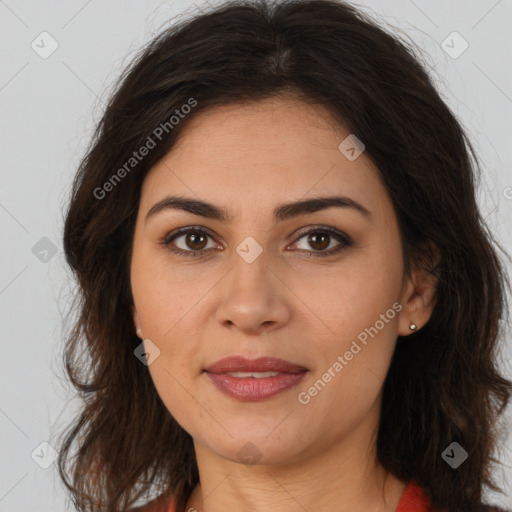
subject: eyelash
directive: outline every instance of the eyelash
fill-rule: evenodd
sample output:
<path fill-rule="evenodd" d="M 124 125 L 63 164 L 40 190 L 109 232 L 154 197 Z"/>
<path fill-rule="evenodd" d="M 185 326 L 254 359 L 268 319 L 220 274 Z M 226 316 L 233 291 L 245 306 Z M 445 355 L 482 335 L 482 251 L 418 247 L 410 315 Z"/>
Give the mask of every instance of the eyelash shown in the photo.
<path fill-rule="evenodd" d="M 297 241 L 309 234 L 316 233 L 328 234 L 337 240 L 340 244 L 337 248 L 326 251 L 310 251 L 313 257 L 328 257 L 339 253 L 344 249 L 353 245 L 353 241 L 349 236 L 342 232 L 332 228 L 319 226 L 311 229 L 305 230 L 298 233 Z M 214 249 L 195 251 L 191 250 L 187 251 L 179 249 L 172 249 L 168 247 L 174 240 L 184 234 L 202 234 L 214 238 L 208 232 L 203 229 L 190 226 L 170 233 L 164 236 L 159 243 L 172 252 L 181 256 L 190 257 L 203 257 L 210 251 Z"/>

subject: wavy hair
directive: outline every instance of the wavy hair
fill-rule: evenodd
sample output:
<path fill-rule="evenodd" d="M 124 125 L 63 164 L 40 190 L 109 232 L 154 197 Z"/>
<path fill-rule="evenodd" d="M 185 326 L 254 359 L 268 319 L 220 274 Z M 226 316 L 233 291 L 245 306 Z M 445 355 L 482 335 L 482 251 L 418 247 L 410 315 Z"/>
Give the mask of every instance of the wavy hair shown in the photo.
<path fill-rule="evenodd" d="M 475 192 L 482 169 L 463 127 L 440 97 L 413 44 L 389 33 L 350 4 L 334 0 L 285 0 L 280 2 L 239 0 L 208 8 L 170 26 L 145 45 L 121 75 L 75 175 L 65 218 L 63 241 L 66 260 L 76 280 L 76 294 L 70 310 L 78 313 L 65 337 L 64 364 L 67 375 L 81 399 L 81 411 L 64 433 L 58 460 L 59 473 L 79 511 L 121 512 L 142 499 L 162 504 L 173 494 L 178 512 L 182 512 L 199 478 L 192 438 L 173 418 L 159 397 L 146 366 L 133 355 L 138 344 L 129 307 L 133 304 L 129 273 L 134 230 L 142 182 L 151 168 L 171 150 L 183 129 L 197 115 L 216 106 L 253 102 L 273 96 L 290 96 L 327 108 L 335 120 L 364 142 L 366 155 L 373 161 L 392 200 L 400 230 L 406 276 L 418 264 L 438 277 L 437 301 L 429 322 L 420 330 L 404 338 L 400 337 L 384 384 L 376 453 L 382 466 L 403 481 L 417 480 L 426 490 L 434 508 L 470 512 L 482 509 L 483 485 L 500 492 L 492 477 L 499 438 L 499 420 L 510 398 L 512 382 L 500 374 L 497 364 L 509 283 L 493 237 L 479 211 Z M 454 440 L 468 452 L 469 458 L 454 471 L 440 455 Z M 172 116 L 192 99 L 196 104 L 176 123 L 170 122 Z M 156 145 L 135 163 L 134 152 L 149 142 L 149 136 Z"/>

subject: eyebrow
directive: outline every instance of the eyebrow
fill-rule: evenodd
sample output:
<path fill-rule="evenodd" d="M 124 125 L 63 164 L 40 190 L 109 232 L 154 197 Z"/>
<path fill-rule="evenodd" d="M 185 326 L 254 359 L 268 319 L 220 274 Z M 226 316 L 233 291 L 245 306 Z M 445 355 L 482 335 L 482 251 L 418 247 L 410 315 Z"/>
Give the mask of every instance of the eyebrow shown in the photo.
<path fill-rule="evenodd" d="M 334 207 L 339 208 L 347 208 L 355 210 L 362 214 L 367 220 L 371 220 L 373 217 L 371 212 L 358 202 L 348 197 L 342 196 L 328 196 L 326 197 L 316 197 L 283 204 L 276 207 L 273 212 L 276 222 L 281 222 L 304 214 L 311 213 Z M 226 209 L 204 201 L 180 196 L 167 196 L 162 199 L 153 205 L 146 215 L 145 222 L 159 213 L 168 210 L 182 210 L 196 215 L 226 223 L 230 223 L 232 219 Z"/>

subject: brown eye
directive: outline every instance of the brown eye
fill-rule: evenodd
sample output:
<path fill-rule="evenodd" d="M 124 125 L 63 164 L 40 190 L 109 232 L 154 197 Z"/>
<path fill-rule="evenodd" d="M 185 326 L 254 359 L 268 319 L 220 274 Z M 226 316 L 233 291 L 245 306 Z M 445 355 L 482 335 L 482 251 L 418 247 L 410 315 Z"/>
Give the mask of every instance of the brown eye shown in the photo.
<path fill-rule="evenodd" d="M 306 240 L 306 248 L 300 248 L 300 252 L 306 252 L 315 257 L 325 257 L 334 255 L 340 252 L 344 249 L 353 245 L 353 241 L 349 236 L 342 232 L 328 227 L 318 227 L 314 229 L 304 230 L 299 234 L 297 241 Z M 215 245 L 208 247 L 208 239 L 214 240 L 211 234 L 202 229 L 188 227 L 176 231 L 165 236 L 160 242 L 163 246 L 167 248 L 172 252 L 181 256 L 193 256 L 197 257 L 204 256 L 216 249 Z M 338 243 L 333 247 L 327 250 L 333 241 Z"/>
<path fill-rule="evenodd" d="M 316 232 L 308 236 L 308 243 L 316 250 L 322 250 L 328 247 L 329 243 L 330 236 L 323 233 Z"/>
<path fill-rule="evenodd" d="M 304 238 L 306 247 L 299 249 L 311 253 L 311 255 L 320 257 L 333 255 L 339 253 L 344 249 L 353 245 L 353 241 L 349 236 L 342 232 L 328 227 L 319 227 L 306 231 L 302 231 L 299 235 L 298 242 Z M 325 250 L 331 245 L 332 240 L 338 242 L 338 244 L 329 250 Z"/>
<path fill-rule="evenodd" d="M 205 248 L 207 238 L 205 235 L 192 232 L 193 233 L 186 234 L 184 239 L 187 246 L 193 250 L 201 250 Z"/>
<path fill-rule="evenodd" d="M 184 228 L 168 235 L 160 242 L 166 248 L 177 254 L 187 256 L 200 256 L 205 255 L 211 251 L 213 247 L 207 247 L 208 239 L 213 239 L 212 235 L 201 229 Z"/>

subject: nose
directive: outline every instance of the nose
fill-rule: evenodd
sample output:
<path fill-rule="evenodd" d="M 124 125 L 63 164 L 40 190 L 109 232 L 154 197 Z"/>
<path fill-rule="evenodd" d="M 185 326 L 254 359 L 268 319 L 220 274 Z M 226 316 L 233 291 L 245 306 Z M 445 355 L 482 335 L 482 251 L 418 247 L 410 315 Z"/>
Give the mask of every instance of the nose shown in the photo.
<path fill-rule="evenodd" d="M 238 329 L 245 334 L 254 335 L 279 328 L 286 324 L 291 317 L 290 306 L 290 290 L 285 284 L 284 276 L 280 275 L 276 265 L 272 268 L 268 252 L 264 249 L 255 257 L 244 257 L 256 249 L 249 240 L 246 246 L 243 242 L 238 248 L 238 252 L 233 251 L 233 263 L 230 270 L 220 285 L 219 302 L 216 312 L 216 319 L 223 325 L 232 329 Z M 243 251 L 249 247 L 248 253 Z"/>

